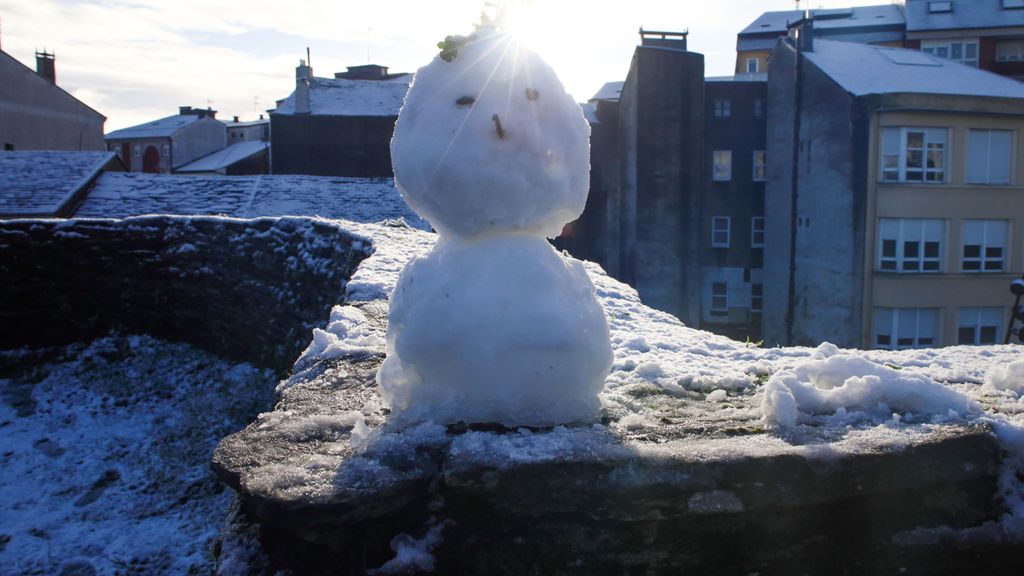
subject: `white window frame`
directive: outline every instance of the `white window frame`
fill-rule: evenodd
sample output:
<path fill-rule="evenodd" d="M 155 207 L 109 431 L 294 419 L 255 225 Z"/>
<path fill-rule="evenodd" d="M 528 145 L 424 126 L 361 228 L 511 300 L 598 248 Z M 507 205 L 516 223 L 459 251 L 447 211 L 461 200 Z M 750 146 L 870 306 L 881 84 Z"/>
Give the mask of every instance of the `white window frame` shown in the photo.
<path fill-rule="evenodd" d="M 756 216 L 751 218 L 751 247 L 756 248 L 763 248 L 765 244 L 765 218 L 762 216 Z"/>
<path fill-rule="evenodd" d="M 718 316 L 723 315 L 728 315 L 729 295 L 728 286 L 728 282 L 712 282 L 710 286 L 710 306 L 709 310 L 710 314 Z"/>
<path fill-rule="evenodd" d="M 1013 169 L 1012 155 L 1013 141 L 1013 131 L 1005 130 L 971 129 L 968 131 L 967 170 L 967 182 L 974 184 L 1009 185 Z M 993 174 L 994 161 L 1005 161 L 1005 178 Z M 984 174 L 977 172 L 972 161 L 977 156 L 984 160 L 985 164 Z M 1005 153 L 994 154 L 993 147 L 1000 140 L 1005 141 L 1006 148 Z"/>
<path fill-rule="evenodd" d="M 969 66 L 977 68 L 979 66 L 980 44 L 978 38 L 967 38 L 965 39 L 951 39 L 931 41 L 922 41 L 921 46 L 921 51 L 937 57 L 948 59 Z M 955 54 L 959 50 L 959 57 Z M 973 57 L 968 54 L 973 52 Z"/>
<path fill-rule="evenodd" d="M 763 289 L 763 283 L 751 283 L 751 298 L 750 311 L 753 313 L 761 313 L 763 310 L 763 300 L 764 296 Z"/>
<path fill-rule="evenodd" d="M 753 155 L 752 180 L 756 182 L 761 182 L 765 181 L 766 169 L 766 150 L 754 150 Z"/>
<path fill-rule="evenodd" d="M 132 146 L 132 153 L 133 157 L 139 157 L 141 154 L 141 146 L 137 144 L 136 144 Z"/>
<path fill-rule="evenodd" d="M 714 99 L 713 104 L 713 112 L 715 117 L 720 118 L 726 118 L 731 117 L 731 99 Z"/>
<path fill-rule="evenodd" d="M 725 216 L 712 216 L 711 237 L 711 246 L 714 248 L 729 248 L 731 237 L 731 217 Z"/>
<path fill-rule="evenodd" d="M 879 180 L 884 183 L 944 184 L 948 177 L 947 165 L 949 141 L 949 129 L 944 127 L 902 127 L 888 126 L 881 129 Z M 920 135 L 921 147 L 912 147 L 908 144 L 912 135 Z M 919 154 L 921 167 L 911 165 Z M 932 164 L 938 158 L 937 167 Z M 920 178 L 914 177 L 918 173 Z"/>
<path fill-rule="evenodd" d="M 940 310 L 936 308 L 891 308 L 875 307 L 874 314 L 873 343 L 875 348 L 888 349 L 928 348 L 939 346 L 939 332 L 941 325 Z M 887 338 L 888 342 L 882 341 Z"/>
<path fill-rule="evenodd" d="M 161 152 L 163 157 L 169 157 L 170 153 L 170 145 L 168 144 L 163 144 L 161 147 Z"/>
<path fill-rule="evenodd" d="M 1000 40 L 996 42 L 995 53 L 995 58 L 996 62 L 1013 62 L 1024 61 L 1024 40 L 1018 39 L 1011 39 L 1007 40 Z M 1024 8 L 1024 0 L 1022 0 L 1022 8 Z"/>
<path fill-rule="evenodd" d="M 1002 273 L 1006 271 L 1007 251 L 1009 236 L 1009 222 L 1005 220 L 982 220 L 966 219 L 962 222 L 961 235 L 961 271 L 970 274 Z M 968 227 L 976 227 L 981 228 L 973 234 L 980 232 L 981 240 L 977 256 L 967 256 L 967 248 Z"/>
<path fill-rule="evenodd" d="M 880 218 L 877 224 L 876 271 L 881 272 L 909 274 L 937 274 L 943 271 L 945 235 L 945 221 L 940 219 Z M 889 238 L 883 236 L 888 225 L 895 225 L 896 229 L 895 237 Z M 894 241 L 895 245 L 891 255 L 886 254 L 886 241 Z M 938 227 L 938 240 L 929 238 L 929 230 Z M 907 253 L 911 243 L 916 243 L 917 255 Z M 928 255 L 929 247 L 937 243 L 934 255 Z"/>
<path fill-rule="evenodd" d="M 732 181 L 732 150 L 713 150 L 713 181 Z"/>
<path fill-rule="evenodd" d="M 747 58 L 746 63 L 746 73 L 750 74 L 751 73 L 757 73 L 759 70 L 759 60 L 756 58 Z"/>
<path fill-rule="evenodd" d="M 999 344 L 999 337 L 1002 331 L 1002 324 L 1005 311 L 1001 308 L 995 307 L 966 307 L 959 309 L 957 340 L 957 345 L 986 345 Z M 990 329 L 991 338 L 982 339 L 982 334 L 985 329 Z M 965 329 L 971 329 L 971 337 L 965 341 L 964 334 Z"/>

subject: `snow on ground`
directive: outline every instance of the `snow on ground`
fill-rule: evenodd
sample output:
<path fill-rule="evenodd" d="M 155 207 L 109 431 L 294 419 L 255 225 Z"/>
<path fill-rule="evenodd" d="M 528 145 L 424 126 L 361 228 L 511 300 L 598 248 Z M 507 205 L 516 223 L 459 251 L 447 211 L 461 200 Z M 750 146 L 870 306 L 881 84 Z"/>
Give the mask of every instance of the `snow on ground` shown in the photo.
<path fill-rule="evenodd" d="M 213 566 L 213 546 L 231 494 L 219 484 L 207 466 L 217 440 L 242 427 L 271 404 L 275 375 L 245 364 L 232 364 L 182 344 L 171 344 L 145 336 L 111 336 L 53 351 L 41 362 L 26 351 L 0 352 L 0 438 L 0 481 L 5 495 L 0 500 L 0 574 L 168 574 L 209 573 Z"/>

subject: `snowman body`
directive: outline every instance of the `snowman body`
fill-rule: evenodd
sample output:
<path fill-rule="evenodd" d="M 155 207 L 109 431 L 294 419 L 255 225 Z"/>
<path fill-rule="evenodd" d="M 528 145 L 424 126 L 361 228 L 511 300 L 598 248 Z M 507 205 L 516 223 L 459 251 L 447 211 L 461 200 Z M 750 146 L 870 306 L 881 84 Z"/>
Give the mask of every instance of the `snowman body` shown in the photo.
<path fill-rule="evenodd" d="M 438 58 L 417 72 L 396 125 L 391 151 L 397 184 L 406 202 L 437 229 L 440 237 L 432 252 L 407 264 L 391 296 L 386 358 L 376 376 L 385 400 L 396 418 L 441 422 L 498 423 L 510 426 L 545 426 L 594 420 L 600 409 L 598 397 L 612 360 L 607 322 L 582 264 L 555 251 L 547 241 L 583 211 L 589 186 L 589 124 L 546 63 L 506 34 L 485 28 L 461 42 L 453 57 Z"/>

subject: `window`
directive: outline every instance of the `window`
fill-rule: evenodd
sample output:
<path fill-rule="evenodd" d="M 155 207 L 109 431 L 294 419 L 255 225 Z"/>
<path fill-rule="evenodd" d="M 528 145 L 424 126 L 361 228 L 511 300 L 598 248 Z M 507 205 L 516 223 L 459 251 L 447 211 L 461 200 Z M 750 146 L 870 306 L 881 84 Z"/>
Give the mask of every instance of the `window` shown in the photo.
<path fill-rule="evenodd" d="M 928 6 L 930 13 L 941 13 L 952 12 L 952 1 L 931 1 Z"/>
<path fill-rule="evenodd" d="M 166 144 L 165 143 L 162 147 L 162 155 L 167 158 L 170 154 L 170 146 Z"/>
<path fill-rule="evenodd" d="M 7 142 L 5 143 L 4 144 L 4 150 L 7 151 L 14 151 L 15 147 L 13 143 Z"/>
<path fill-rule="evenodd" d="M 1008 184 L 1010 177 L 1010 154 L 1011 132 L 1003 130 L 972 130 L 968 133 L 967 170 L 967 179 L 969 183 L 982 184 Z"/>
<path fill-rule="evenodd" d="M 753 217 L 751 221 L 751 246 L 755 248 L 760 248 L 764 246 L 765 236 L 765 221 L 764 217 Z"/>
<path fill-rule="evenodd" d="M 748 58 L 746 61 L 746 73 L 758 73 L 758 58 Z"/>
<path fill-rule="evenodd" d="M 134 157 L 139 157 L 141 153 L 140 146 L 135 144 L 132 148 L 132 153 Z"/>
<path fill-rule="evenodd" d="M 765 113 L 765 101 L 762 99 L 755 99 L 754 102 L 754 110 L 753 108 L 755 118 L 763 118 Z"/>
<path fill-rule="evenodd" d="M 713 315 L 728 315 L 728 285 L 724 282 L 712 282 L 711 299 L 711 304 L 710 313 Z"/>
<path fill-rule="evenodd" d="M 973 67 L 978 67 L 978 63 L 979 45 L 977 40 L 949 40 L 945 41 L 922 42 L 921 50 L 926 53 L 939 57 L 952 60 Z"/>
<path fill-rule="evenodd" d="M 1024 60 L 1024 40 L 999 40 L 996 44 L 995 58 L 997 62 L 1015 62 Z"/>
<path fill-rule="evenodd" d="M 964 220 L 962 229 L 963 245 L 962 272 L 1002 272 L 1004 268 L 1007 241 L 1008 223 L 1004 220 Z"/>
<path fill-rule="evenodd" d="M 882 131 L 882 145 L 881 180 L 887 182 L 943 182 L 945 178 L 945 154 L 948 129 L 942 128 L 911 128 L 885 127 Z"/>
<path fill-rule="evenodd" d="M 712 247 L 719 247 L 728 248 L 730 245 L 730 237 L 731 217 L 716 216 L 712 218 L 712 234 L 711 243 Z"/>
<path fill-rule="evenodd" d="M 880 348 L 896 349 L 905 348 L 917 348 L 934 346 L 937 341 L 939 310 L 932 308 L 875 308 L 875 347 Z"/>
<path fill-rule="evenodd" d="M 716 99 L 714 102 L 714 117 L 731 117 L 731 100 L 727 99 Z"/>
<path fill-rule="evenodd" d="M 878 248 L 878 270 L 883 271 L 907 273 L 932 273 L 941 272 L 942 244 L 944 237 L 944 221 L 936 219 L 884 219 L 879 219 Z"/>
<path fill-rule="evenodd" d="M 718 181 L 731 181 L 731 158 L 732 154 L 730 150 L 717 150 L 713 152 L 713 180 Z"/>
<path fill-rule="evenodd" d="M 763 284 L 759 283 L 751 283 L 751 300 L 750 311 L 753 313 L 761 313 L 763 309 Z"/>
<path fill-rule="evenodd" d="M 766 159 L 765 150 L 755 150 L 753 153 L 753 162 L 752 181 L 765 181 Z"/>
<path fill-rule="evenodd" d="M 1001 331 L 1002 309 L 996 308 L 961 308 L 959 312 L 958 335 L 958 344 L 965 345 L 973 345 L 996 344 L 998 340 L 998 335 Z"/>

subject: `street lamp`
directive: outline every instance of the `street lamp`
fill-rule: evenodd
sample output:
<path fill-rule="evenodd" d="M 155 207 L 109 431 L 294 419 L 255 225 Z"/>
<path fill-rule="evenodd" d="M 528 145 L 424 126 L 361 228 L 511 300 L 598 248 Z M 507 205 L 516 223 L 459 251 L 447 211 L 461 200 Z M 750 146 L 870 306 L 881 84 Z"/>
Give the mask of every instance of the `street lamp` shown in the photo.
<path fill-rule="evenodd" d="M 1024 324 L 1024 309 L 1021 308 L 1020 303 L 1022 296 L 1024 296 L 1024 275 L 1021 279 L 1016 279 L 1011 283 L 1010 288 L 1011 293 L 1015 295 L 1015 303 L 1011 310 L 1011 315 L 1004 343 L 1008 345 L 1016 323 L 1019 319 Z M 1024 342 L 1024 325 L 1016 335 L 1019 341 Z"/>

